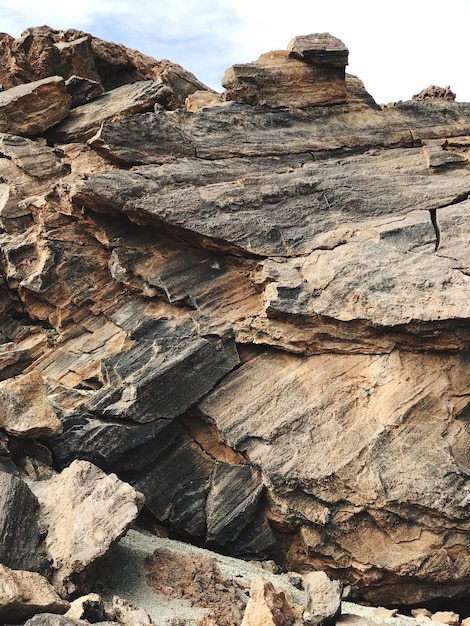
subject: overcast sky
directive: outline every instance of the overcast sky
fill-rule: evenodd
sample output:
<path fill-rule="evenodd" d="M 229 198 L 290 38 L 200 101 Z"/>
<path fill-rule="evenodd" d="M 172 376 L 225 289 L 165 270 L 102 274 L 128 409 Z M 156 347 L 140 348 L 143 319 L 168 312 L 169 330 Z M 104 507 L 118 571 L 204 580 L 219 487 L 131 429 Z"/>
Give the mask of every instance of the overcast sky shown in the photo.
<path fill-rule="evenodd" d="M 386 2 L 374 0 L 295 0 L 288 2 L 263 0 L 0 0 L 0 30 L 16 37 L 29 26 L 48 25 L 57 29 L 78 28 L 99 37 L 135 48 L 158 59 L 167 58 L 183 66 L 211 87 L 221 91 L 220 81 L 226 68 L 233 64 L 253 61 L 261 54 L 270 50 L 285 49 L 290 39 L 297 35 L 327 31 L 343 40 L 350 52 L 348 72 L 362 78 L 366 88 L 379 103 L 409 99 L 428 85 L 451 86 L 460 101 L 470 101 L 470 0 L 393 0 Z"/>

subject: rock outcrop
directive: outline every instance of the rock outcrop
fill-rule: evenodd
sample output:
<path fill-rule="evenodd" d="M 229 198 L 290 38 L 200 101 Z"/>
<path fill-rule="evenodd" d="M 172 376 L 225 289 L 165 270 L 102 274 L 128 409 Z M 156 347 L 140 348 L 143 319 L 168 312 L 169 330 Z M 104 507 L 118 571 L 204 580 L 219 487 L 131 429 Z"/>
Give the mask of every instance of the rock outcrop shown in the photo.
<path fill-rule="evenodd" d="M 317 569 L 354 586 L 362 599 L 388 605 L 420 604 L 436 597 L 467 595 L 470 572 L 469 444 L 470 378 L 470 105 L 437 95 L 379 108 L 358 79 L 346 76 L 347 48 L 327 34 L 294 38 L 286 51 L 229 71 L 226 94 L 185 97 L 205 87 L 182 69 L 76 31 L 57 31 L 44 27 L 27 31 L 18 41 L 3 34 L 0 44 L 6 90 L 0 96 L 0 362 L 0 396 L 11 400 L 0 407 L 0 512 L 2 564 L 25 570 L 28 557 L 64 597 L 84 591 L 86 579 L 137 517 L 145 499 L 145 514 L 175 533 L 232 554 L 252 558 L 271 558 L 302 574 Z M 33 95 L 39 82 L 59 89 L 67 106 L 53 123 Z M 19 105 L 45 123 L 22 127 Z M 26 511 L 31 522 L 18 538 L 10 531 Z"/>

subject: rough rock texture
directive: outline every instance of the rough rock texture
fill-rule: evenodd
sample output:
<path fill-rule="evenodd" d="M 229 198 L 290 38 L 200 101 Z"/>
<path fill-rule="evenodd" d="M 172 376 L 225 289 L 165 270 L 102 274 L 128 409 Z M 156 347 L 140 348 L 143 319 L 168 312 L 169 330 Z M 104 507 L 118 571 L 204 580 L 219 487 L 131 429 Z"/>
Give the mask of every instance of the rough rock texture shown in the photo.
<path fill-rule="evenodd" d="M 16 623 L 21 620 L 25 620 L 37 613 L 65 613 L 69 607 L 69 603 L 63 600 L 45 578 L 39 574 L 34 572 L 10 569 L 0 564 L 0 618 L 3 624 Z"/>
<path fill-rule="evenodd" d="M 54 569 L 54 584 L 61 594 L 70 595 L 77 589 L 77 583 L 86 568 L 107 551 L 112 543 L 122 536 L 135 519 L 143 503 L 142 495 L 113 475 L 107 475 L 87 461 L 75 461 L 57 477 L 35 484 L 34 487 L 41 506 L 41 511 L 46 520 L 48 531 L 46 542 Z"/>
<path fill-rule="evenodd" d="M 113 472 L 146 496 L 146 514 L 172 531 L 240 556 L 271 558 L 302 573 L 318 569 L 355 586 L 362 598 L 387 605 L 422 603 L 435 597 L 467 595 L 470 576 L 469 456 L 470 355 L 470 104 L 432 97 L 378 108 L 357 79 L 344 76 L 345 48 L 329 37 L 298 37 L 281 57 L 283 67 L 323 72 L 329 87 L 341 85 L 341 103 L 317 106 L 325 94 L 321 83 L 309 82 L 312 101 L 304 108 L 261 106 L 217 99 L 217 106 L 171 110 L 185 90 L 168 64 L 165 70 L 138 55 L 74 31 L 59 32 L 41 28 L 29 31 L 19 42 L 3 36 L 0 46 L 13 80 L 26 83 L 53 74 L 96 81 L 106 93 L 75 108 L 60 125 L 28 140 L 9 126 L 0 138 L 0 376 L 8 386 L 13 377 L 37 372 L 45 382 L 49 401 L 64 430 L 46 444 L 61 475 L 53 478 L 41 445 L 4 434 L 0 441 L 0 466 L 10 472 L 26 471 L 49 524 L 47 538 L 56 586 L 68 594 L 135 517 L 142 502 L 133 490 L 100 472 Z M 299 72 L 286 69 L 285 81 L 270 82 L 270 93 L 283 99 Z M 252 79 L 259 95 L 266 88 L 256 71 Z M 101 103 L 116 103 L 111 119 Z M 60 505 L 68 489 L 74 497 Z"/>
<path fill-rule="evenodd" d="M 33 371 L 28 374 L 0 382 L 0 426 L 12 435 L 43 439 L 62 433 L 62 424 L 48 402 L 45 384 L 41 375 Z"/>
<path fill-rule="evenodd" d="M 250 594 L 250 599 L 246 607 L 241 624 L 241 626 L 299 626 L 303 623 L 301 606 L 297 611 L 293 610 L 292 604 L 287 598 L 283 591 L 276 590 L 273 584 L 260 576 L 254 578 L 251 585 Z"/>
<path fill-rule="evenodd" d="M 39 555 L 41 540 L 39 524 L 39 505 L 37 499 L 25 483 L 17 476 L 0 471 L 0 564 L 15 569 L 39 570 L 43 564 Z"/>
<path fill-rule="evenodd" d="M 226 99 L 253 105 L 267 105 L 273 107 L 305 108 L 314 105 L 326 105 L 337 104 L 349 100 L 345 80 L 345 67 L 348 62 L 348 50 L 341 41 L 328 34 L 295 37 L 288 45 L 288 50 L 271 52 L 261 55 L 256 62 L 247 64 L 237 64 L 227 70 L 222 80 L 222 84 L 226 90 Z"/>
<path fill-rule="evenodd" d="M 337 581 L 331 581 L 325 573 L 321 572 L 311 572 L 305 575 L 303 579 L 303 585 L 306 591 L 307 597 L 307 610 L 310 614 L 309 621 L 316 626 L 331 624 L 335 624 L 341 612 L 341 584 Z"/>
<path fill-rule="evenodd" d="M 70 109 L 71 98 L 66 92 L 64 80 L 57 76 L 40 80 L 12 88 L 0 93 L 0 131 L 29 136 L 38 134 L 56 124 L 66 117 Z"/>
<path fill-rule="evenodd" d="M 75 76 L 94 81 L 106 91 L 114 89 L 125 84 L 148 80 L 162 82 L 172 90 L 171 107 L 175 108 L 183 104 L 186 97 L 195 90 L 209 89 L 192 74 L 180 66 L 166 60 L 158 61 L 135 50 L 129 49 L 122 45 L 102 40 L 82 31 L 71 29 L 64 31 L 55 30 L 46 26 L 27 29 L 17 40 L 4 33 L 0 34 L 0 83 L 7 89 L 15 86 L 56 75 L 62 76 L 65 80 Z"/>

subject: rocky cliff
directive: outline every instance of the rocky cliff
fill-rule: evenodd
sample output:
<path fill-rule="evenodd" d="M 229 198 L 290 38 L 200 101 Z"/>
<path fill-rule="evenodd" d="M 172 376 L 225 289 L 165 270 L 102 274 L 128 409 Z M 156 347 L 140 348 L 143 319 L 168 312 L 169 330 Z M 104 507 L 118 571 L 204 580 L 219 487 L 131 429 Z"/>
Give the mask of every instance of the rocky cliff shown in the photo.
<path fill-rule="evenodd" d="M 320 570 L 357 588 L 359 597 L 370 602 L 405 605 L 470 593 L 470 104 L 455 102 L 449 89 L 431 89 L 410 101 L 379 107 L 358 79 L 345 73 L 348 51 L 342 42 L 328 35 L 297 36 L 284 51 L 268 53 L 255 62 L 230 68 L 223 78 L 224 94 L 215 94 L 182 68 L 72 30 L 61 32 L 44 27 L 28 30 L 19 40 L 1 34 L 0 153 L 0 464 L 3 566 L 44 573 L 63 597 L 73 595 L 104 548 L 94 544 L 77 559 L 73 548 L 98 532 L 114 541 L 126 531 L 144 505 L 145 514 L 177 535 L 246 558 L 273 558 L 290 571 Z M 87 530 L 60 537 L 60 524 L 83 515 Z M 97 502 L 109 492 L 118 494 L 98 516 L 86 504 L 90 492 Z M 64 493 L 73 493 L 76 500 L 61 511 Z M 115 528 L 105 528 L 109 518 L 117 519 Z"/>

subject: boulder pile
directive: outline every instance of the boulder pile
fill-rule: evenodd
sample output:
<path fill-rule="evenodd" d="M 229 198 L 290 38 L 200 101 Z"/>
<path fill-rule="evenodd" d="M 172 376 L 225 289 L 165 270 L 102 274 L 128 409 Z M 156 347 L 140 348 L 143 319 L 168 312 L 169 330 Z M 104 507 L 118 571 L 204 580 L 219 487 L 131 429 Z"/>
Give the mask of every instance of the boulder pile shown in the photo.
<path fill-rule="evenodd" d="M 298 573 L 303 595 L 312 587 L 316 573 L 343 584 L 355 600 L 392 607 L 438 608 L 446 598 L 470 598 L 470 104 L 457 102 L 449 88 L 430 87 L 410 101 L 379 107 L 358 79 L 345 73 L 349 50 L 329 33 L 295 37 L 284 50 L 227 70 L 218 95 L 182 68 L 74 30 L 60 31 L 42 27 L 29 29 L 18 39 L 0 34 L 0 354 L 0 622 L 79 625 L 89 615 L 131 623 L 171 624 L 175 617 L 141 616 L 142 602 L 116 583 L 103 583 L 109 562 L 131 548 L 121 539 L 135 522 L 242 559 L 272 560 L 284 571 Z M 188 617 L 187 624 L 326 624 L 340 614 L 338 582 L 334 598 L 292 600 L 274 582 L 250 581 L 226 592 L 232 611 Z M 173 566 L 165 584 L 158 575 L 165 567 L 149 547 L 146 564 L 131 574 L 167 597 L 190 563 Z M 83 593 L 98 592 L 100 583 L 116 594 L 112 614 L 94 597 L 83 600 L 68 617 L 46 617 L 35 613 L 62 613 Z M 200 579 L 214 581 L 213 605 L 225 584 L 210 564 L 201 564 Z M 314 617 L 322 602 L 331 607 L 323 617 Z"/>

